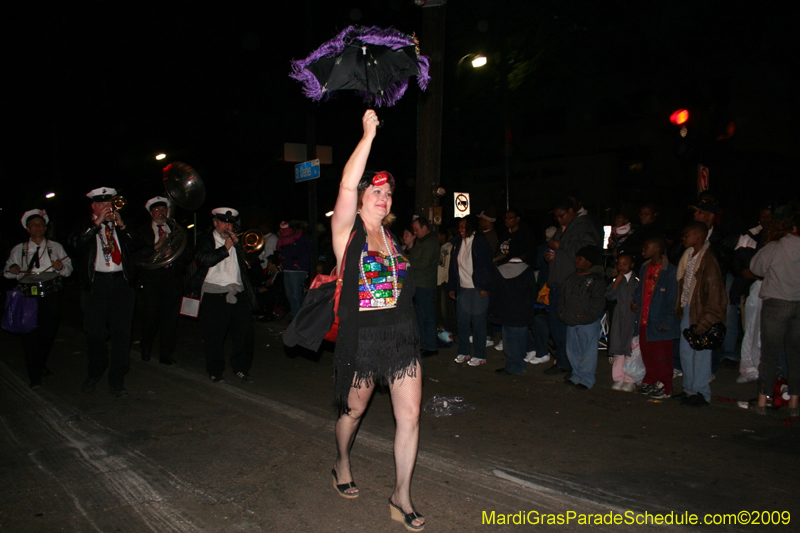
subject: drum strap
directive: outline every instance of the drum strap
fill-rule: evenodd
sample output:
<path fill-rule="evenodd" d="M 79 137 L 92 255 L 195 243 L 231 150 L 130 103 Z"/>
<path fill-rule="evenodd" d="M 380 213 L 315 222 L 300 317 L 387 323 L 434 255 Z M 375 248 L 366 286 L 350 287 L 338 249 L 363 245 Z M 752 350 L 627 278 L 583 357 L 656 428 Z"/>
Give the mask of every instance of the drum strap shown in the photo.
<path fill-rule="evenodd" d="M 28 270 L 31 270 L 33 268 L 40 268 L 40 246 L 37 246 L 35 253 L 34 251 L 35 256 L 30 259 L 28 266 Z M 52 248 L 51 243 L 46 238 L 44 242 L 45 244 L 46 250 L 51 263 L 53 262 L 52 257 Z M 26 241 L 23 253 L 23 263 L 28 261 L 29 251 L 29 245 L 30 241 Z"/>

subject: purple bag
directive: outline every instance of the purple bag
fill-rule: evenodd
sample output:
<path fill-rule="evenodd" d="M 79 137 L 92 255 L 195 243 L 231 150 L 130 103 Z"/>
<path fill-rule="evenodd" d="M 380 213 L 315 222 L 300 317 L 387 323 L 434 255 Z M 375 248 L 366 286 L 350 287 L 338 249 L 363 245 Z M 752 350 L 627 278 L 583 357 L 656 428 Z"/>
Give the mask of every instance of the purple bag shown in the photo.
<path fill-rule="evenodd" d="M 17 289 L 13 289 L 6 292 L 5 307 L 5 312 L 3 316 L 2 327 L 6 330 L 13 333 L 28 333 L 37 327 L 38 299 L 25 297 L 21 291 Z"/>

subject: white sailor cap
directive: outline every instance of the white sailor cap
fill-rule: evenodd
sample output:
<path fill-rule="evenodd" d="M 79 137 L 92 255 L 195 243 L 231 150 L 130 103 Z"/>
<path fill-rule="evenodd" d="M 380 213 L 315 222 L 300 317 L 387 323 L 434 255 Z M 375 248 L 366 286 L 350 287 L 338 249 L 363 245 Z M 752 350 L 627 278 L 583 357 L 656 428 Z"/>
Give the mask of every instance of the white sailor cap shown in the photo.
<path fill-rule="evenodd" d="M 211 213 L 213 215 L 218 219 L 224 222 L 235 222 L 235 219 L 239 216 L 239 212 L 235 209 L 227 207 L 219 207 L 212 210 Z"/>
<path fill-rule="evenodd" d="M 107 187 L 101 187 L 92 190 L 86 194 L 86 196 L 96 202 L 108 201 L 112 198 L 117 195 L 116 189 Z"/>
<path fill-rule="evenodd" d="M 164 206 L 168 208 L 170 203 L 170 201 L 167 197 L 157 196 L 148 200 L 145 205 L 146 210 L 149 211 L 155 207 Z"/>
<path fill-rule="evenodd" d="M 23 227 L 27 229 L 27 223 L 29 219 L 37 217 L 42 218 L 45 222 L 45 224 L 49 224 L 49 218 L 45 210 L 37 209 L 34 209 L 27 211 L 22 215 L 21 222 Z"/>

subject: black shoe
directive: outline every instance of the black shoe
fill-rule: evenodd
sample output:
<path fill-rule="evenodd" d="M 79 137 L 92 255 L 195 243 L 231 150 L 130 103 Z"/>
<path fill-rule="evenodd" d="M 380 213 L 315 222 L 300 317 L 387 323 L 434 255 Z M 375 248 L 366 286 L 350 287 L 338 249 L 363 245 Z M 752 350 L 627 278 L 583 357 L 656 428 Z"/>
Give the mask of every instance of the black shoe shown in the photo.
<path fill-rule="evenodd" d="M 275 317 L 270 315 L 266 315 L 258 318 L 258 322 L 264 323 L 271 322 L 275 320 Z"/>
<path fill-rule="evenodd" d="M 678 394 L 674 394 L 672 397 L 672 399 L 682 401 L 689 396 L 685 391 L 682 391 L 682 392 Z"/>
<path fill-rule="evenodd" d="M 708 404 L 705 399 L 701 394 L 698 393 L 693 395 L 689 395 L 682 400 L 681 401 L 681 405 L 691 406 L 695 406 L 703 403 Z"/>
<path fill-rule="evenodd" d="M 571 371 L 564 376 L 564 380 L 567 381 L 571 379 L 572 375 Z"/>
<path fill-rule="evenodd" d="M 243 382 L 248 383 L 253 383 L 253 381 L 252 377 L 250 377 L 248 373 L 244 372 L 236 372 L 236 376 Z"/>
<path fill-rule="evenodd" d="M 170 357 L 171 358 L 161 358 L 159 359 L 159 363 L 165 365 L 170 365 L 177 364 L 177 360 L 174 359 Z"/>
<path fill-rule="evenodd" d="M 563 383 L 569 386 L 576 386 L 576 383 L 570 379 L 565 379 Z"/>
<path fill-rule="evenodd" d="M 88 377 L 84 382 L 81 387 L 81 391 L 86 394 L 91 394 L 95 392 L 96 386 L 96 381 Z"/>
<path fill-rule="evenodd" d="M 143 348 L 145 347 L 141 348 L 141 358 L 144 362 L 151 360 L 152 350 L 151 348 Z"/>
<path fill-rule="evenodd" d="M 701 394 L 696 394 L 693 402 L 688 405 L 691 407 L 707 407 L 710 405 Z"/>
<path fill-rule="evenodd" d="M 434 356 L 439 354 L 439 350 L 429 350 L 423 349 L 419 352 L 422 358 Z"/>
<path fill-rule="evenodd" d="M 116 397 L 116 398 L 125 397 L 128 395 L 128 391 L 123 387 L 110 387 L 109 389 L 110 393 Z"/>
<path fill-rule="evenodd" d="M 557 365 L 552 365 L 552 366 L 548 368 L 543 371 L 543 374 L 550 375 L 556 375 L 562 373 L 567 373 L 571 371 L 569 370 L 563 369 Z"/>
<path fill-rule="evenodd" d="M 581 383 L 579 383 L 575 385 L 575 388 L 579 390 L 588 390 L 588 387 L 585 385 Z"/>
<path fill-rule="evenodd" d="M 223 377 L 221 376 L 209 375 L 209 378 L 211 382 L 216 383 L 224 383 L 225 381 Z"/>
<path fill-rule="evenodd" d="M 52 371 L 49 368 L 45 367 L 41 370 L 41 377 L 51 377 L 54 375 Z"/>
<path fill-rule="evenodd" d="M 505 376 L 512 375 L 517 375 L 510 372 L 506 369 L 505 368 L 495 369 L 495 374 L 500 375 L 507 375 Z"/>

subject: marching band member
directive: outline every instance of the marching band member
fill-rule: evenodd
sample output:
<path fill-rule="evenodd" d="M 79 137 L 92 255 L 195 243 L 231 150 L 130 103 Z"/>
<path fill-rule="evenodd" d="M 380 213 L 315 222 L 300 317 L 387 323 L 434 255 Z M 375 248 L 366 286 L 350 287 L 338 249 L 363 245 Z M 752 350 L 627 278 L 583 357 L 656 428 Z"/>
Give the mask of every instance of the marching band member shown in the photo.
<path fill-rule="evenodd" d="M 153 269 L 140 268 L 138 273 L 142 288 L 142 303 L 145 310 L 142 319 L 141 342 L 141 356 L 144 361 L 150 360 L 155 337 L 160 331 L 159 360 L 161 364 L 170 365 L 176 362 L 173 357 L 176 347 L 176 335 L 182 295 L 184 291 L 183 280 L 191 255 L 190 251 L 186 251 L 168 265 Z M 146 202 L 145 207 L 152 221 L 140 229 L 136 239 L 144 245 L 139 254 L 151 254 L 162 246 L 171 230 L 167 220 L 169 213 L 169 198 L 157 196 Z"/>
<path fill-rule="evenodd" d="M 108 367 L 109 391 L 117 397 L 128 395 L 124 385 L 124 378 L 130 367 L 130 348 L 132 323 L 135 303 L 133 250 L 134 238 L 117 210 L 112 207 L 112 200 L 118 194 L 114 188 L 102 187 L 91 191 L 85 195 L 91 199 L 91 220 L 83 230 L 70 235 L 70 244 L 82 255 L 79 277 L 82 286 L 81 303 L 84 314 L 84 328 L 87 335 L 88 375 L 80 390 L 90 395 Z M 109 354 L 106 342 L 110 336 L 111 349 Z"/>
<path fill-rule="evenodd" d="M 225 363 L 223 349 L 226 336 L 230 333 L 234 344 L 231 365 L 236 376 L 244 382 L 252 382 L 249 372 L 254 354 L 254 312 L 258 310 L 258 303 L 247 273 L 245 253 L 241 246 L 236 246 L 239 236 L 233 232 L 233 224 L 239 213 L 236 209 L 221 207 L 212 210 L 214 230 L 200 237 L 195 248 L 195 261 L 197 268 L 191 282 L 193 293 L 202 295 L 200 319 L 206 352 L 206 368 L 212 382 L 222 382 Z"/>
<path fill-rule="evenodd" d="M 21 219 L 22 225 L 30 235 L 30 240 L 15 246 L 12 250 L 4 268 L 4 277 L 11 279 L 20 279 L 28 276 L 52 272 L 58 277 L 68 277 L 73 269 L 71 260 L 67 255 L 62 245 L 45 237 L 49 218 L 45 210 L 33 209 L 24 213 Z M 53 375 L 46 365 L 47 359 L 52 348 L 59 326 L 59 309 L 58 286 L 54 283 L 53 290 L 47 291 L 38 298 L 37 327 L 23 336 L 23 348 L 31 388 L 40 388 L 42 377 Z"/>

